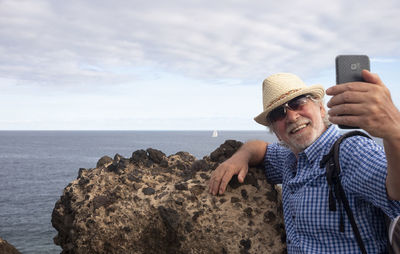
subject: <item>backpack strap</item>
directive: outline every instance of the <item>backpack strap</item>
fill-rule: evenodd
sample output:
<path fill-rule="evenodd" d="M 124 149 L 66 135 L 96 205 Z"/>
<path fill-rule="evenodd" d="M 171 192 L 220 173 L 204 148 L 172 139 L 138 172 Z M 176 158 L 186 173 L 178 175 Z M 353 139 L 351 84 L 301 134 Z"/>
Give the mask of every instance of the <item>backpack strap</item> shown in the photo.
<path fill-rule="evenodd" d="M 336 205 L 335 196 L 337 200 L 340 207 L 343 205 L 344 208 L 348 217 L 361 252 L 366 254 L 366 250 L 359 231 L 355 221 L 354 216 L 351 209 L 340 180 L 339 175 L 341 170 L 339 160 L 339 151 L 340 145 L 344 139 L 356 135 L 365 137 L 370 138 L 367 134 L 359 131 L 353 131 L 345 134 L 340 137 L 334 144 L 331 148 L 328 154 L 324 155 L 320 163 L 320 168 L 326 167 L 326 174 L 329 190 L 329 207 L 330 211 L 336 211 Z M 340 210 L 340 221 L 339 230 L 344 233 L 344 222 L 342 213 Z"/>

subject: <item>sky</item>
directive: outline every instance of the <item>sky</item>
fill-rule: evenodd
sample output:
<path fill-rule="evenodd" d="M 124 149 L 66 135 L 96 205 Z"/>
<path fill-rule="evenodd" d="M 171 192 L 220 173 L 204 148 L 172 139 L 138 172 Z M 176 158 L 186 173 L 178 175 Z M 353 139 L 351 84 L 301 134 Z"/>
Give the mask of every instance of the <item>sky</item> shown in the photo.
<path fill-rule="evenodd" d="M 335 56 L 342 54 L 368 54 L 371 60 L 371 71 L 378 73 L 391 92 L 394 103 L 400 107 L 400 83 L 397 75 L 400 65 L 400 1 L 345 1 L 321 1 L 317 0 L 291 1 L 188 0 L 152 1 L 103 1 L 0 0 L 0 130 L 261 130 L 266 130 L 252 119 L 262 111 L 262 80 L 275 72 L 293 72 L 309 84 L 321 84 L 326 88 L 335 84 Z"/>

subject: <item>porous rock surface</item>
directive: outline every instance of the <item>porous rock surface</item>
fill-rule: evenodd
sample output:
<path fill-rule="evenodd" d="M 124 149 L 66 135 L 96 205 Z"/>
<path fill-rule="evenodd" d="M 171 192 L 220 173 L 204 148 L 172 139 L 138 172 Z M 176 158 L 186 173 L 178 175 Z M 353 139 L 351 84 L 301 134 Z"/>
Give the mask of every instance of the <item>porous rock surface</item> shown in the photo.
<path fill-rule="evenodd" d="M 80 169 L 78 177 L 65 188 L 62 197 L 56 202 L 52 217 L 52 223 L 58 234 L 54 239 L 55 243 L 63 248 L 62 253 L 274 253 L 286 253 L 285 238 L 280 191 L 266 181 L 265 176 L 260 168 L 251 168 L 244 183 L 240 184 L 236 177 L 232 179 L 224 195 L 214 196 L 208 193 L 207 185 L 212 171 L 223 161 L 230 157 L 240 146 L 240 142 L 228 140 L 208 156 L 198 160 L 188 152 L 179 152 L 168 157 L 160 151 L 155 149 L 139 150 L 133 153 L 131 158 L 124 158 L 117 154 L 114 159 L 105 156 L 100 159 L 95 169 Z"/>
<path fill-rule="evenodd" d="M 21 254 L 16 248 L 5 240 L 0 237 L 0 254 Z"/>

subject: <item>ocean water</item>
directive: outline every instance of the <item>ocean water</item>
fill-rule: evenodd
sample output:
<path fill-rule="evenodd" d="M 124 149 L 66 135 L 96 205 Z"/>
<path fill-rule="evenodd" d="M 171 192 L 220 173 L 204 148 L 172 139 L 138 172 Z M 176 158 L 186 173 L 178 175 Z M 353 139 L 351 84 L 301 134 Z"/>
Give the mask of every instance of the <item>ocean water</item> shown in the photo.
<path fill-rule="evenodd" d="M 57 233 L 51 224 L 51 213 L 64 188 L 77 177 L 79 168 L 94 168 L 98 160 L 105 155 L 112 157 L 117 153 L 125 157 L 131 157 L 132 152 L 141 149 L 153 148 L 161 150 L 167 155 L 174 154 L 179 151 L 187 151 L 200 159 L 204 156 L 209 154 L 227 139 L 233 139 L 243 141 L 254 139 L 260 139 L 268 141 L 277 141 L 268 131 L 219 131 L 219 135 L 215 138 L 211 137 L 213 131 L 0 131 L 0 237 L 12 244 L 22 253 L 61 253 L 61 248 L 53 244 L 53 238 Z"/>

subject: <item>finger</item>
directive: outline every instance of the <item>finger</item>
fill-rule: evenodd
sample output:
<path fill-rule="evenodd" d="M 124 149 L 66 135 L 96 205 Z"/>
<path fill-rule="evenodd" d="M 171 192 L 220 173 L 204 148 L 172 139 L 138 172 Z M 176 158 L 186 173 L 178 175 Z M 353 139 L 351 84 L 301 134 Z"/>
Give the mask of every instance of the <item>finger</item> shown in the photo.
<path fill-rule="evenodd" d="M 218 194 L 218 192 L 220 184 L 221 181 L 216 179 L 214 179 L 212 185 L 211 190 L 211 194 L 216 195 Z"/>
<path fill-rule="evenodd" d="M 348 115 L 344 116 L 343 115 L 339 116 L 329 116 L 329 121 L 333 123 L 334 124 L 340 125 L 355 126 L 359 126 L 361 117 L 359 116 Z"/>
<path fill-rule="evenodd" d="M 367 70 L 363 70 L 362 72 L 362 76 L 365 81 L 366 82 L 374 84 L 378 84 L 382 85 L 383 83 L 380 78 L 378 74 L 372 73 L 371 72 Z"/>
<path fill-rule="evenodd" d="M 333 106 L 328 112 L 328 115 L 331 116 L 339 116 L 346 115 L 359 116 L 364 115 L 368 112 L 366 112 L 366 107 L 362 106 L 364 105 L 360 103 L 356 104 L 341 104 Z"/>
<path fill-rule="evenodd" d="M 369 95 L 367 94 L 369 93 L 361 92 L 357 92 L 345 91 L 345 92 L 338 94 L 334 96 L 328 101 L 327 106 L 330 108 L 337 105 L 344 104 L 349 104 L 360 103 L 364 101 L 365 101 L 365 96 Z"/>
<path fill-rule="evenodd" d="M 213 174 L 211 174 L 211 177 L 208 184 L 208 189 L 209 193 L 213 193 L 213 183 L 214 181 Z"/>
<path fill-rule="evenodd" d="M 219 186 L 219 192 L 218 192 L 221 196 L 224 193 L 229 182 L 232 178 L 233 174 L 231 172 L 227 171 L 226 171 L 222 178 L 222 179 Z"/>
<path fill-rule="evenodd" d="M 238 177 L 238 181 L 241 183 L 243 183 L 248 171 L 248 169 L 249 168 L 246 167 L 242 168 L 239 172 Z"/>
<path fill-rule="evenodd" d="M 218 169 L 218 168 L 214 171 L 213 172 L 211 178 L 209 182 L 209 192 L 215 195 L 217 194 L 220 183 L 222 176 L 221 170 Z"/>
<path fill-rule="evenodd" d="M 369 87 L 361 85 L 365 82 L 348 82 L 350 83 L 345 83 L 336 85 L 331 87 L 326 90 L 326 94 L 329 95 L 334 96 L 338 94 L 340 94 L 346 91 L 350 91 L 367 92 Z"/>
<path fill-rule="evenodd" d="M 223 179 L 223 178 L 225 174 L 223 175 L 219 178 L 214 180 L 212 189 L 212 193 L 213 195 L 217 195 L 220 190 Z"/>
<path fill-rule="evenodd" d="M 208 184 L 208 189 L 209 193 L 213 194 L 213 187 L 214 179 L 212 175 L 211 177 Z"/>

